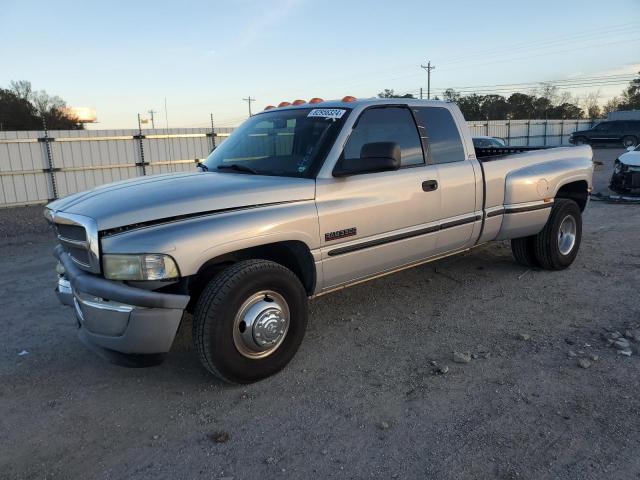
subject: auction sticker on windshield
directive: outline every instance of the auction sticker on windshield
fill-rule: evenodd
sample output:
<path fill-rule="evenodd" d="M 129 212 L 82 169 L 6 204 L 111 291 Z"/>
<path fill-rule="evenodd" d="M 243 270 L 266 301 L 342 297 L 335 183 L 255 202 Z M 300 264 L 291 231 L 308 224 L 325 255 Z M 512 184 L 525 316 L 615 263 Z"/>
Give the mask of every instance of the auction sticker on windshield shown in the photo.
<path fill-rule="evenodd" d="M 308 117 L 313 117 L 332 118 L 337 119 L 341 118 L 344 114 L 346 110 L 342 109 L 314 109 L 309 112 Z"/>

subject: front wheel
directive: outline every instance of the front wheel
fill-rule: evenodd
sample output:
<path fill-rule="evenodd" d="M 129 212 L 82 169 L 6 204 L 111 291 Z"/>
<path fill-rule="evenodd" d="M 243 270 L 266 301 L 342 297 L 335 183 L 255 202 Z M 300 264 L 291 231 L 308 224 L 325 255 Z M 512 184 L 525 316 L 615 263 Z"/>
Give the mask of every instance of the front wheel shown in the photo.
<path fill-rule="evenodd" d="M 193 336 L 194 346 L 203 365 L 213 374 L 226 381 L 233 383 L 250 383 L 277 373 L 292 359 L 301 343 L 307 326 L 307 294 L 297 275 L 281 265 L 267 260 L 248 260 L 239 262 L 224 270 L 210 281 L 198 300 L 194 315 Z"/>
<path fill-rule="evenodd" d="M 563 270 L 572 264 L 577 254 L 581 242 L 582 226 L 581 212 L 576 202 L 568 199 L 556 198 L 550 216 L 542 231 L 535 236 L 534 249 L 535 257 L 542 268 L 552 270 Z"/>

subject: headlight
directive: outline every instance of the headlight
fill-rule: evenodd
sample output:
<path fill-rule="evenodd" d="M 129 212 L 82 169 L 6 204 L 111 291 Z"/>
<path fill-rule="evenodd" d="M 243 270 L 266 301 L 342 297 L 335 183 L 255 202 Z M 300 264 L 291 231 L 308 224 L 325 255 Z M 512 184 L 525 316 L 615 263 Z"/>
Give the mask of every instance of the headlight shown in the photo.
<path fill-rule="evenodd" d="M 143 254 L 139 255 L 123 254 L 105 254 L 103 257 L 103 266 L 105 278 L 113 280 L 127 280 L 131 281 L 140 280 L 159 280 L 174 279 L 179 277 L 179 272 L 176 264 L 171 256 L 160 254 Z"/>
<path fill-rule="evenodd" d="M 624 169 L 624 167 L 622 163 L 621 163 L 619 159 L 616 159 L 614 165 L 614 173 L 617 174 L 621 173 Z"/>

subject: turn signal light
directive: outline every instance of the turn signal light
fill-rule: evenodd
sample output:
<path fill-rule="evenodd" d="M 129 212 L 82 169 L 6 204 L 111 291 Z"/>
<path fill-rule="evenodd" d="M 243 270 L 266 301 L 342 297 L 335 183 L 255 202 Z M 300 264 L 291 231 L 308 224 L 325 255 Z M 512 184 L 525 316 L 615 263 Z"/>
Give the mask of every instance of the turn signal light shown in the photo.
<path fill-rule="evenodd" d="M 276 107 L 272 105 L 269 105 L 265 107 L 264 110 L 270 110 L 276 108 Z"/>
<path fill-rule="evenodd" d="M 296 100 L 291 103 L 295 106 L 304 104 L 307 103 L 303 100 L 299 99 Z"/>
<path fill-rule="evenodd" d="M 324 101 L 323 99 L 318 97 L 313 97 L 315 98 L 310 99 L 308 103 L 310 104 L 314 104 L 323 102 Z"/>
<path fill-rule="evenodd" d="M 353 102 L 357 100 L 357 98 L 352 96 L 344 96 L 341 101 L 344 102 Z"/>
<path fill-rule="evenodd" d="M 283 101 L 278 104 L 278 107 L 284 107 L 289 106 L 292 104 L 289 102 Z"/>

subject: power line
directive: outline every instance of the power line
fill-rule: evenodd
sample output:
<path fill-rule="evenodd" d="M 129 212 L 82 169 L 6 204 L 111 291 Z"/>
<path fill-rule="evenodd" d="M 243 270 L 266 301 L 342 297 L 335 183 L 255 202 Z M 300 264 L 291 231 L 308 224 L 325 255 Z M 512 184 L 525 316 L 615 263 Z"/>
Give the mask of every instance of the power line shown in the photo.
<path fill-rule="evenodd" d="M 636 78 L 636 75 L 630 74 L 618 74 L 614 75 L 607 75 L 575 77 L 567 79 L 560 79 L 518 83 L 501 84 L 456 86 L 436 89 L 437 93 L 443 93 L 450 89 L 460 94 L 488 94 L 493 93 L 497 94 L 539 88 L 546 85 L 555 86 L 561 89 L 568 89 L 614 85 L 623 85 Z M 402 94 L 418 95 L 422 90 L 422 88 L 404 91 Z"/>
<path fill-rule="evenodd" d="M 542 47 L 555 46 L 552 44 L 560 44 L 564 45 L 585 39 L 596 40 L 601 37 L 610 38 L 612 33 L 636 32 L 640 25 L 638 21 L 587 30 L 580 32 L 553 37 L 544 41 L 522 42 L 492 49 L 468 51 L 463 55 L 451 57 L 446 57 L 446 61 L 439 63 L 440 68 L 453 64 L 482 59 L 482 64 L 486 64 L 486 58 L 497 55 L 509 55 L 513 53 L 522 53 L 517 50 L 540 48 Z M 397 75 L 398 70 L 413 68 L 409 65 L 395 66 L 392 70 L 397 71 L 395 75 L 378 77 L 381 80 L 390 81 L 402 78 L 417 76 L 415 72 L 401 75 Z M 366 76 L 369 80 L 374 74 L 391 71 L 389 67 L 382 70 L 378 69 L 358 73 L 348 77 L 342 76 L 337 78 L 338 82 L 349 78 Z M 615 42 L 601 43 L 594 45 L 586 45 L 575 48 L 572 50 L 628 42 L 629 38 Z M 360 85 L 366 82 L 360 81 L 345 83 L 338 86 L 342 88 Z M 541 55 L 547 55 L 555 52 L 546 51 Z M 519 57 L 512 60 L 532 57 L 530 55 L 523 57 Z M 466 68 L 470 65 L 466 64 L 457 68 Z M 556 53 L 563 53 L 570 50 L 563 50 Z M 501 58 L 496 61 L 505 60 Z"/>
<path fill-rule="evenodd" d="M 512 52 L 544 47 L 559 44 L 575 43 L 584 39 L 593 40 L 602 37 L 609 38 L 613 32 L 617 34 L 636 31 L 640 25 L 637 21 L 630 23 L 607 27 L 602 27 L 578 33 L 561 35 L 541 41 L 537 40 L 532 42 L 521 42 L 513 44 L 509 44 L 506 48 L 502 47 L 472 51 L 468 52 L 464 55 L 452 57 L 447 57 L 446 65 L 466 61 L 471 56 L 479 55 L 486 59 L 486 57 L 504 53 L 505 51 Z"/>
<path fill-rule="evenodd" d="M 636 77 L 634 74 L 618 74 L 616 75 L 608 75 L 594 76 L 576 77 L 564 79 L 559 79 L 538 81 L 517 83 L 491 84 L 468 86 L 454 86 L 448 88 L 457 89 L 482 88 L 504 87 L 521 86 L 543 84 L 551 84 L 561 86 L 564 84 L 571 84 L 579 82 L 619 81 L 629 81 Z"/>

